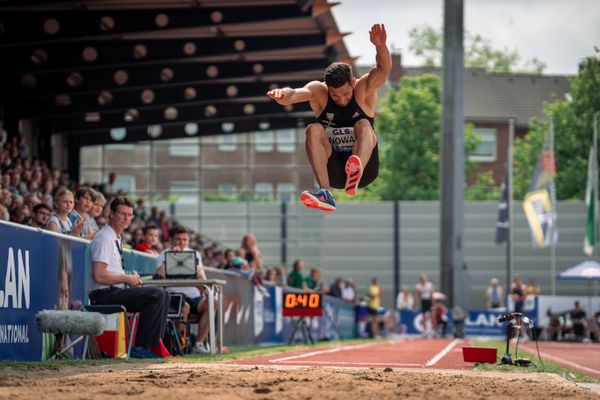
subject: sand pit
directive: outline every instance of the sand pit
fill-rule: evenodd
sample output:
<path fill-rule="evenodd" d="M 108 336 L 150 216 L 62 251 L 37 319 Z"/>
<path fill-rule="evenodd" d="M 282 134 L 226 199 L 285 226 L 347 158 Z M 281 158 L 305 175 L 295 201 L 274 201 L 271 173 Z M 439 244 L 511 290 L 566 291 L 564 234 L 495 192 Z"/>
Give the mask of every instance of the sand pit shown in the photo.
<path fill-rule="evenodd" d="M 172 363 L 133 363 L 97 366 L 62 366 L 55 368 L 5 368 L 0 371 L 0 399 L 113 399 L 117 398 L 140 399 L 184 399 L 199 398 L 222 399 L 376 399 L 399 398 L 430 399 L 513 399 L 517 398 L 546 399 L 600 399 L 597 385 L 579 384 L 592 387 L 593 391 L 584 389 L 567 380 L 553 374 L 521 374 L 456 370 L 380 369 L 312 367 L 275 367 L 208 364 Z"/>

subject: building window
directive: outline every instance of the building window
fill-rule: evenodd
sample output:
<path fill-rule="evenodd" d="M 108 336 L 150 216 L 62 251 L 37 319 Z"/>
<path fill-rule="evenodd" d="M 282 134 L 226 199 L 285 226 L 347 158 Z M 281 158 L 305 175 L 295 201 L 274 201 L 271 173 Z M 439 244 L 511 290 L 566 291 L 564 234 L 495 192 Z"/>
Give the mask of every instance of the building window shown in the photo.
<path fill-rule="evenodd" d="M 255 148 L 257 152 L 272 152 L 274 146 L 273 144 L 274 140 L 273 136 L 273 132 L 257 132 L 254 134 L 255 140 Z"/>
<path fill-rule="evenodd" d="M 494 128 L 475 128 L 475 133 L 480 137 L 480 142 L 477 148 L 470 153 L 469 158 L 472 161 L 488 162 L 492 162 L 496 161 L 497 157 L 496 150 L 497 134 L 497 130 Z"/>
<path fill-rule="evenodd" d="M 295 150 L 295 129 L 283 129 L 276 132 L 277 150 L 278 152 L 289 153 L 293 153 Z"/>
<path fill-rule="evenodd" d="M 192 139 L 171 140 L 169 144 L 169 155 L 172 157 L 198 157 L 198 141 L 197 137 Z"/>
<path fill-rule="evenodd" d="M 115 192 L 122 191 L 130 194 L 135 193 L 136 185 L 135 176 L 129 175 L 124 175 L 117 172 L 115 179 L 115 181 L 112 186 L 112 192 L 117 193 Z M 108 175 L 106 174 L 103 180 L 104 182 L 108 182 Z"/>
<path fill-rule="evenodd" d="M 193 204 L 197 203 L 198 199 L 197 191 L 198 189 L 198 182 L 194 181 L 180 181 L 174 180 L 169 183 L 169 193 L 176 196 L 177 200 L 175 201 L 178 203 L 186 203 Z"/>
<path fill-rule="evenodd" d="M 277 200 L 282 201 L 290 201 L 294 196 L 295 186 L 291 183 L 278 183 L 276 188 L 276 192 Z"/>
<path fill-rule="evenodd" d="M 218 138 L 218 147 L 219 151 L 224 152 L 232 152 L 236 150 L 236 136 L 234 135 L 220 135 Z"/>
<path fill-rule="evenodd" d="M 237 191 L 237 185 L 233 183 L 229 183 L 225 182 L 226 183 L 219 183 L 218 188 L 218 192 L 226 195 L 231 196 L 235 195 Z"/>
<path fill-rule="evenodd" d="M 260 198 L 271 199 L 273 198 L 273 184 L 268 182 L 259 182 L 255 184 L 255 191 L 256 195 Z"/>

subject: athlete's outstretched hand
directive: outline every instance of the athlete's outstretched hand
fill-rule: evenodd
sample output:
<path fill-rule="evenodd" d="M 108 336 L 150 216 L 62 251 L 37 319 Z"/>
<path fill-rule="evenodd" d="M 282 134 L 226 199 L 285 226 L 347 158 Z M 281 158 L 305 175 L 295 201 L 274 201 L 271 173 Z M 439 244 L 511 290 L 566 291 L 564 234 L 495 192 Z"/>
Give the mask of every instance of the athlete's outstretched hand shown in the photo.
<path fill-rule="evenodd" d="M 384 24 L 374 24 L 371 29 L 369 33 L 370 35 L 370 41 L 376 46 L 385 46 L 386 44 L 387 35 Z"/>
<path fill-rule="evenodd" d="M 278 88 L 267 91 L 267 96 L 271 98 L 280 104 L 284 105 L 288 104 L 285 102 L 291 94 L 292 90 L 293 89 L 287 88 Z"/>

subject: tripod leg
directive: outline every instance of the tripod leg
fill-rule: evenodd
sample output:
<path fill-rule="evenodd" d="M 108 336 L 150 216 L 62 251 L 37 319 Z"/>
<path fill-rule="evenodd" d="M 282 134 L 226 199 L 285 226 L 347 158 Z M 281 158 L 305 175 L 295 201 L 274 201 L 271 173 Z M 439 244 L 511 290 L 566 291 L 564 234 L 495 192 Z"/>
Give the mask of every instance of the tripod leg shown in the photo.
<path fill-rule="evenodd" d="M 297 331 L 299 327 L 299 322 L 302 320 L 294 320 L 293 323 L 294 327 L 292 333 L 288 342 L 288 346 L 292 344 L 295 337 Z"/>
<path fill-rule="evenodd" d="M 305 344 L 309 344 L 309 339 L 310 333 L 308 332 L 308 328 L 306 322 L 304 318 L 301 318 L 300 322 L 301 324 L 301 331 L 304 341 Z"/>

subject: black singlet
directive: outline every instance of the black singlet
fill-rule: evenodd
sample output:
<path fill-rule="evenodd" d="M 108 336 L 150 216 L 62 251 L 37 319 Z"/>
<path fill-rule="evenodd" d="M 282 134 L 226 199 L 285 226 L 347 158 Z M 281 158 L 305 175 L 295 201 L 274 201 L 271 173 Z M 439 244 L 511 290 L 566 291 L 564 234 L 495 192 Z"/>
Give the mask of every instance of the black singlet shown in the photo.
<path fill-rule="evenodd" d="M 353 129 L 356 122 L 362 119 L 367 119 L 373 128 L 374 126 L 374 118 L 367 115 L 356 102 L 354 94 L 346 107 L 338 106 L 328 94 L 328 101 L 326 107 L 317 118 L 317 122 L 324 126 L 331 144 L 334 151 L 346 153 L 352 151 L 352 147 L 355 141 Z"/>

